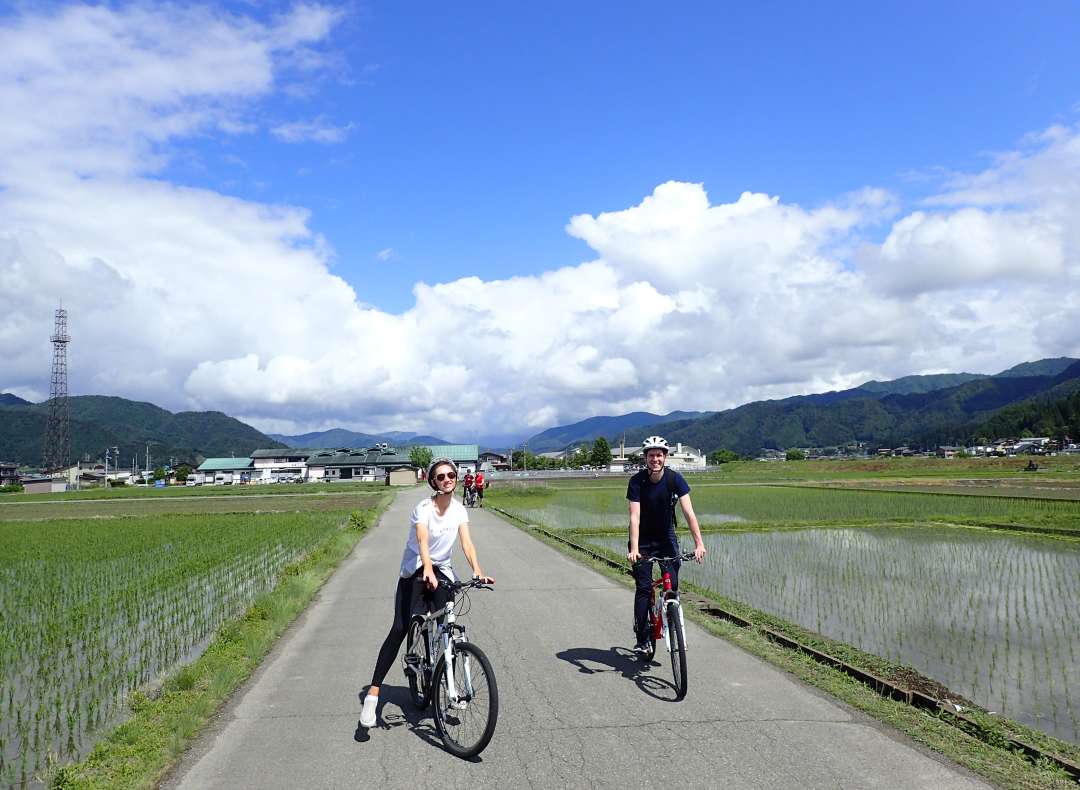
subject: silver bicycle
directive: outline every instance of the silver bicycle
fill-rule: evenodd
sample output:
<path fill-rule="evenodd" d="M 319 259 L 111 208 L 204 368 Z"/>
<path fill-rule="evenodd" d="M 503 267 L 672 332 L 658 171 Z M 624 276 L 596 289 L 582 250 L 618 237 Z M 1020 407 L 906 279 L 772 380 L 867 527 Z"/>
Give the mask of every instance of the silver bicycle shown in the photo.
<path fill-rule="evenodd" d="M 498 692 L 495 677 L 489 660 L 480 648 L 468 641 L 465 626 L 456 619 L 469 611 L 468 589 L 493 589 L 476 578 L 468 582 L 444 582 L 451 595 L 445 607 L 429 614 L 412 616 L 403 663 L 413 703 L 422 710 L 433 702 L 436 727 L 448 751 L 461 758 L 468 759 L 477 755 L 488 745 L 494 732 L 498 715 Z"/>

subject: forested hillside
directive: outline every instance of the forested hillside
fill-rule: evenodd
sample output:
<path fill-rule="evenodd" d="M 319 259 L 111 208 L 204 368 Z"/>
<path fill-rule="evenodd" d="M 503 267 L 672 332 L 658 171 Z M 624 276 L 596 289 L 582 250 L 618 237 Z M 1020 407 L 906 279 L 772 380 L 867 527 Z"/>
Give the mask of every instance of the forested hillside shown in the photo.
<path fill-rule="evenodd" d="M 660 432 L 670 441 L 679 441 L 709 451 L 724 448 L 748 455 L 770 448 L 844 445 L 860 441 L 883 446 L 952 444 L 964 442 L 1002 409 L 1041 396 L 1061 394 L 1080 381 L 1080 362 L 1063 358 L 1018 366 L 995 376 L 976 378 L 955 386 L 923 392 L 877 394 L 858 389 L 822 395 L 798 396 L 782 400 L 755 402 L 695 420 L 644 426 L 627 433 L 636 442 L 649 433 Z M 1045 375 L 1017 375 L 1017 371 L 1046 371 Z"/>
<path fill-rule="evenodd" d="M 74 396 L 69 399 L 72 451 L 72 460 L 89 455 L 93 460 L 102 457 L 106 447 L 119 447 L 122 463 L 128 464 L 134 455 L 144 462 L 148 444 L 152 463 L 167 461 L 171 456 L 177 462 L 195 462 L 207 457 L 236 455 L 245 456 L 255 449 L 284 446 L 247 425 L 220 412 L 187 412 L 173 413 L 152 404 L 107 396 Z M 24 404 L 0 405 L 0 459 L 30 465 L 40 464 L 49 404 Z"/>

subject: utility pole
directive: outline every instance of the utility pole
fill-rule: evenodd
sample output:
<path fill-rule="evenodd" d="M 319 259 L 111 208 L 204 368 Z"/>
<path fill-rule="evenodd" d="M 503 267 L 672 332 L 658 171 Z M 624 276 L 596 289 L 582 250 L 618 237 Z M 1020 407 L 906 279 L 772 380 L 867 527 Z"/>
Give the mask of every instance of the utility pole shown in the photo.
<path fill-rule="evenodd" d="M 527 441 L 523 443 L 523 461 L 524 471 L 527 472 Z"/>

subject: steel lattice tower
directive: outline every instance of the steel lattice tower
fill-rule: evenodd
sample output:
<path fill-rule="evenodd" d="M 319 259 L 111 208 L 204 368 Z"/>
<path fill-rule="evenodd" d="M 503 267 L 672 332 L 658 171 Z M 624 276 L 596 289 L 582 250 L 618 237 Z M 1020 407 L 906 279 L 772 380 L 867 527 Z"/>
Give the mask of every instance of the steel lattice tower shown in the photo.
<path fill-rule="evenodd" d="M 43 453 L 43 466 L 46 471 L 63 468 L 69 463 L 71 454 L 66 346 L 71 341 L 67 329 L 67 311 L 61 307 L 55 311 L 55 327 L 51 340 L 53 347 L 52 371 L 50 389 L 49 411 Z"/>

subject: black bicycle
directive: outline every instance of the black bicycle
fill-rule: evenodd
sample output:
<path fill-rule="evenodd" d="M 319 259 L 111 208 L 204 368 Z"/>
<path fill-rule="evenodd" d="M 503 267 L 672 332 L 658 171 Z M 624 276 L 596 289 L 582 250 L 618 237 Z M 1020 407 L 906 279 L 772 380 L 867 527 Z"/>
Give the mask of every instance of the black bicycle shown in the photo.
<path fill-rule="evenodd" d="M 468 582 L 446 582 L 451 597 L 445 607 L 429 614 L 412 616 L 403 664 L 413 702 L 421 711 L 433 702 L 436 726 L 447 750 L 460 758 L 469 759 L 483 751 L 491 740 L 498 716 L 498 689 L 490 662 L 481 649 L 467 640 L 466 627 L 456 619 L 468 613 L 470 606 L 468 589 L 493 589 L 476 578 Z"/>

